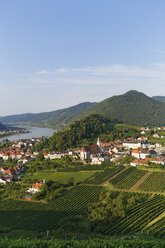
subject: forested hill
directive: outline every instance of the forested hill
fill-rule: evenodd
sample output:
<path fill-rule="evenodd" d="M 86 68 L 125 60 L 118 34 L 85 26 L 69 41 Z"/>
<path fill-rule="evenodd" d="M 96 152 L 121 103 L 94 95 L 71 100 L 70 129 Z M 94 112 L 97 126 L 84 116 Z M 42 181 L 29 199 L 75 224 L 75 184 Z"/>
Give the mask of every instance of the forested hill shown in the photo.
<path fill-rule="evenodd" d="M 71 123 L 79 119 L 84 116 L 91 114 L 99 114 L 103 115 L 107 117 L 112 117 L 126 124 L 137 125 L 142 126 L 146 125 L 153 126 L 165 126 L 165 102 L 149 97 L 146 95 L 137 91 L 132 90 L 122 95 L 114 96 L 107 99 L 99 103 L 92 103 L 88 102 L 82 103 L 72 107 L 50 112 L 41 113 L 37 114 L 27 114 L 8 116 L 1 118 L 0 120 L 2 123 L 13 124 L 25 124 L 35 126 L 42 126 L 51 127 L 56 129 L 60 129 L 64 128 Z"/>
<path fill-rule="evenodd" d="M 99 134 L 103 133 L 105 134 L 113 130 L 114 128 L 115 121 L 97 114 L 94 114 L 84 117 L 78 121 L 76 121 L 67 128 L 63 130 L 53 134 L 54 135 L 44 141 L 45 142 L 40 143 L 36 146 L 36 150 L 42 151 L 40 150 L 45 149 L 47 149 L 51 151 L 58 150 L 65 150 L 69 148 L 73 148 L 83 144 L 87 145 L 90 141 L 91 138 L 93 142 L 93 139 L 97 138 Z"/>
<path fill-rule="evenodd" d="M 85 102 L 74 106 L 67 108 L 49 112 L 44 112 L 36 114 L 28 113 L 26 114 L 12 115 L 4 117 L 1 118 L 2 123 L 13 124 L 24 124 L 34 126 L 50 127 L 52 128 L 59 129 L 63 128 L 70 123 L 74 121 L 81 116 L 82 111 L 95 104 L 96 103 Z"/>
<path fill-rule="evenodd" d="M 160 126 L 165 125 L 165 103 L 159 101 L 147 96 L 144 94 L 137 91 L 132 90 L 122 95 L 116 96 L 114 96 L 103 101 L 99 103 L 94 106 L 90 107 L 86 110 L 86 113 L 96 113 L 101 114 L 108 117 L 113 117 L 124 123 L 128 124 L 137 125 L 142 125 Z"/>
<path fill-rule="evenodd" d="M 165 96 L 153 96 L 152 98 L 159 101 L 164 102 L 165 102 Z"/>
<path fill-rule="evenodd" d="M 4 125 L 0 122 L 0 131 L 4 131 L 8 129 L 8 127 Z"/>

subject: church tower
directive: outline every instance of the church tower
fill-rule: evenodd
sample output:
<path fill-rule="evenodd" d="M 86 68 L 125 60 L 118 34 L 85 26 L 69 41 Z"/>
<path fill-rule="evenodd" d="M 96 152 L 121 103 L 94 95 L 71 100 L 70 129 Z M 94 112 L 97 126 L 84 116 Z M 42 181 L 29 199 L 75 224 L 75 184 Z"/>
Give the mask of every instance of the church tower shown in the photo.
<path fill-rule="evenodd" d="M 97 141 L 97 145 L 98 145 L 101 151 L 102 151 L 102 144 L 100 138 L 98 137 Z"/>

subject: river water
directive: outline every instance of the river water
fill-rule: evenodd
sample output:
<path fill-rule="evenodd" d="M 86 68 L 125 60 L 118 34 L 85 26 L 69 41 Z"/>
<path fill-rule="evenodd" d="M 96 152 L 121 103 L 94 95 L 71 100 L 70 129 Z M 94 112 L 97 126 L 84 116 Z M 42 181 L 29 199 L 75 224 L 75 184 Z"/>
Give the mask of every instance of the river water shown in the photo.
<path fill-rule="evenodd" d="M 21 139 L 25 139 L 38 138 L 44 136 L 48 137 L 52 136 L 52 135 L 55 131 L 55 130 L 48 128 L 31 127 L 25 126 L 16 126 L 19 127 L 24 128 L 30 131 L 29 132 L 29 133 L 13 135 L 9 136 L 2 136 L 4 137 L 0 138 L 0 142 L 4 139 L 6 138 L 11 141 L 19 140 Z"/>

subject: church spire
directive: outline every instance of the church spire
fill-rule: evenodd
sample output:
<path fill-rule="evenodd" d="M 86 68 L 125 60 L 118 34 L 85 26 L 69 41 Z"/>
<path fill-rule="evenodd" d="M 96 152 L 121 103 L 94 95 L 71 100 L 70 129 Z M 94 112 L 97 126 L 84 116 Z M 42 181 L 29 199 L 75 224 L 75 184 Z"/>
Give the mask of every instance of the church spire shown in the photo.
<path fill-rule="evenodd" d="M 97 141 L 97 145 L 98 145 L 101 151 L 102 151 L 102 143 L 99 137 L 98 137 Z"/>

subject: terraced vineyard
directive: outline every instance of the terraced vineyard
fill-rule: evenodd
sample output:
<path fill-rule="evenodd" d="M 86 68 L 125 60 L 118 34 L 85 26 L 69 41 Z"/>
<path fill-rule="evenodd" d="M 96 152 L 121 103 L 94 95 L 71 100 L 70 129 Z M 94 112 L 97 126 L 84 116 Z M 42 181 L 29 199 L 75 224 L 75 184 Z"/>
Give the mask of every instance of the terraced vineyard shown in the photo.
<path fill-rule="evenodd" d="M 102 187 L 100 186 L 76 186 L 70 190 L 61 197 L 53 201 L 48 204 L 44 203 L 36 203 L 24 201 L 10 200 L 0 201 L 0 221 L 1 219 L 0 231 L 9 231 L 17 229 L 24 230 L 41 232 L 47 230 L 55 229 L 59 227 L 66 217 L 79 214 L 87 207 L 89 203 L 93 203 L 98 201 L 99 197 Z"/>
<path fill-rule="evenodd" d="M 165 211 L 165 200 L 164 196 L 159 195 L 155 195 L 152 199 L 147 201 L 143 204 L 141 204 L 137 206 L 130 211 L 125 218 L 119 219 L 118 219 L 116 224 L 112 225 L 106 230 L 106 234 L 116 234 L 114 235 L 132 233 L 143 232 L 146 226 L 152 221 Z"/>
<path fill-rule="evenodd" d="M 161 219 L 154 224 L 150 226 L 150 227 L 146 229 L 145 233 L 152 235 L 154 235 L 158 237 L 164 237 L 165 235 L 165 217 Z"/>
<path fill-rule="evenodd" d="M 77 215 L 81 215 L 90 203 L 95 203 L 99 201 L 99 197 L 103 186 L 97 186 L 100 185 L 110 178 L 109 182 L 112 199 L 121 193 L 121 189 L 130 189 L 137 181 L 143 177 L 147 171 L 138 169 L 134 167 L 130 167 L 126 169 L 122 167 L 110 168 L 97 173 L 89 178 L 81 185 L 73 187 L 67 191 L 61 196 L 55 200 L 49 202 L 48 204 L 43 202 L 35 202 L 7 199 L 9 200 L 0 200 L 0 233 L 7 233 L 12 234 L 16 230 L 26 234 L 29 232 L 38 234 L 39 233 L 46 233 L 47 230 L 61 230 L 68 217 L 72 217 Z M 104 230 L 106 235 L 134 234 L 139 232 L 146 234 L 150 234 L 162 237 L 165 237 L 165 220 L 164 216 L 165 208 L 165 197 L 160 194 L 154 195 L 151 193 L 143 193 L 131 192 L 128 190 L 123 193 L 126 199 L 139 195 L 140 200 L 135 207 L 130 210 L 126 210 L 126 217 L 116 217 L 112 220 L 113 222 Z M 164 172 L 154 172 L 138 187 L 144 191 L 154 191 L 163 192 L 164 186 L 165 188 Z M 117 188 L 113 191 L 111 191 L 112 187 L 111 183 Z"/>
<path fill-rule="evenodd" d="M 118 173 L 124 169 L 124 167 L 122 166 L 114 168 L 109 168 L 107 169 L 102 172 L 97 172 L 96 174 L 85 181 L 83 182 L 86 184 L 95 184 L 93 185 L 101 184 L 110 178 Z"/>
<path fill-rule="evenodd" d="M 161 192 L 165 192 L 165 172 L 153 172 L 139 187 L 138 189 L 144 191 L 148 191 Z"/>
<path fill-rule="evenodd" d="M 129 168 L 122 173 L 117 176 L 111 180 L 109 182 L 113 184 L 116 188 L 123 189 L 128 189 L 132 186 L 143 176 L 144 176 L 147 171 L 143 170 L 138 170 L 138 169 L 134 167 L 131 167 Z"/>

